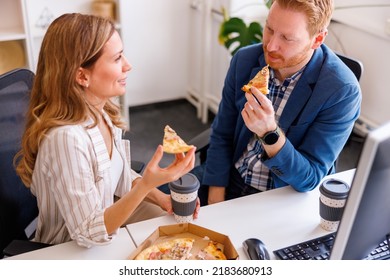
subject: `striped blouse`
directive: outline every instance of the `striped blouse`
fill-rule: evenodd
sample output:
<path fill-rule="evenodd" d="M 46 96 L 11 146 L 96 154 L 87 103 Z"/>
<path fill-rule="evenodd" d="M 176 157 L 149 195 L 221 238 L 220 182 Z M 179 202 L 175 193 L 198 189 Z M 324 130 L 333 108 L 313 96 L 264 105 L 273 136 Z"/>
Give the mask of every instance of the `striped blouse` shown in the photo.
<path fill-rule="evenodd" d="M 122 139 L 122 130 L 114 126 L 105 113 L 104 117 L 112 131 L 114 142 L 123 161 L 123 169 L 116 189 L 112 188 L 111 168 L 112 164 L 102 136 L 98 128 L 87 128 L 92 123 L 92 119 L 82 124 L 63 126 L 51 129 L 40 145 L 33 173 L 31 191 L 37 198 L 39 210 L 38 222 L 35 241 L 53 244 L 59 244 L 67 241 L 74 240 L 81 246 L 88 247 L 110 243 L 115 234 L 108 235 L 104 223 L 104 212 L 106 208 L 113 204 L 114 195 L 120 197 L 130 190 L 132 181 L 141 175 L 130 169 L 130 144 L 128 140 Z"/>

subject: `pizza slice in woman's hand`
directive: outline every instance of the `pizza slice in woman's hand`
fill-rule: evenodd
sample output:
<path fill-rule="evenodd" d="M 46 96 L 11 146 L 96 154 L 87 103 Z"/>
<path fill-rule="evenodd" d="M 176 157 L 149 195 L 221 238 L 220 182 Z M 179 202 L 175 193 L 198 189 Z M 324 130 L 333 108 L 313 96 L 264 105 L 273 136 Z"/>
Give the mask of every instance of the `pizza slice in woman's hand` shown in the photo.
<path fill-rule="evenodd" d="M 268 65 L 264 67 L 255 75 L 255 77 L 254 78 L 250 80 L 248 84 L 244 85 L 241 89 L 247 93 L 251 93 L 250 89 L 251 89 L 252 86 L 257 88 L 258 90 L 264 94 L 268 94 L 268 92 L 269 70 Z"/>
<path fill-rule="evenodd" d="M 186 152 L 190 150 L 193 146 L 185 143 L 170 126 L 166 125 L 164 129 L 163 146 L 163 150 L 164 152 L 174 154 Z"/>

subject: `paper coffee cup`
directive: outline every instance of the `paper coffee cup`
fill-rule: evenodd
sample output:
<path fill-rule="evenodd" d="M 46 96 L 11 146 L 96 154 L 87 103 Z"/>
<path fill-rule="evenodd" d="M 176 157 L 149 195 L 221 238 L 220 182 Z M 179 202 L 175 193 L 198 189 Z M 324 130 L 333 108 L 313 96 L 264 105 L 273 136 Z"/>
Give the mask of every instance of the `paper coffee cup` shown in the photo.
<path fill-rule="evenodd" d="M 183 176 L 177 180 L 169 183 L 169 186 L 171 194 L 171 200 L 174 214 L 175 218 L 178 223 L 182 223 L 191 222 L 193 219 L 193 214 L 196 207 L 196 203 L 198 195 L 198 191 L 200 184 L 196 176 L 192 174 L 188 173 Z"/>
<path fill-rule="evenodd" d="M 350 188 L 348 184 L 340 180 L 336 179 L 328 179 L 323 182 L 319 188 L 320 192 L 320 202 L 319 206 L 320 210 L 320 223 L 322 228 L 328 231 L 336 231 L 337 229 L 343 213 L 346 200 Z"/>

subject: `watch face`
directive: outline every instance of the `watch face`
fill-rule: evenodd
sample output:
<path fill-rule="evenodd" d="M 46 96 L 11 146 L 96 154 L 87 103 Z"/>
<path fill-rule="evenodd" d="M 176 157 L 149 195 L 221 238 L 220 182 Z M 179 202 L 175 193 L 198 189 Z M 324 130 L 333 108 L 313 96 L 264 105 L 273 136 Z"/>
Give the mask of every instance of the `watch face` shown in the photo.
<path fill-rule="evenodd" d="M 273 145 L 274 144 L 278 141 L 279 137 L 279 134 L 276 132 L 272 132 L 268 134 L 264 137 L 264 140 L 265 144 L 269 145 Z"/>

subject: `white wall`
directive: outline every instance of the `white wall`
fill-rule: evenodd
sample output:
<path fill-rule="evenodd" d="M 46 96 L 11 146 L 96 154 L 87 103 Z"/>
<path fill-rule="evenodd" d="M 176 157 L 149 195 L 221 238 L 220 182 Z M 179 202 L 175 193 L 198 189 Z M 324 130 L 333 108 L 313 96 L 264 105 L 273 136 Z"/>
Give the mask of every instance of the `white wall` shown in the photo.
<path fill-rule="evenodd" d="M 188 37 L 189 23 L 188 18 L 190 6 L 188 0 L 123 0 L 119 3 L 121 8 L 120 15 L 122 24 L 121 28 L 125 54 L 133 67 L 128 76 L 127 83 L 127 106 L 133 106 L 164 101 L 185 97 L 186 92 L 186 88 L 188 60 Z"/>
<path fill-rule="evenodd" d="M 201 98 L 215 110 L 221 90 L 221 86 L 228 62 L 222 59 L 224 49 L 209 38 L 208 44 L 215 46 L 211 48 L 204 48 L 204 37 L 209 34 L 217 40 L 217 29 L 211 28 L 207 34 L 203 34 L 201 24 L 203 19 L 198 10 L 191 9 L 191 5 L 204 2 L 196 0 L 120 0 L 121 9 L 120 14 L 122 24 L 121 28 L 125 47 L 125 53 L 133 67 L 128 77 L 126 101 L 126 106 L 133 106 L 181 98 L 186 96 L 187 91 L 199 92 Z M 390 111 L 387 107 L 390 102 L 390 93 L 386 86 L 389 76 L 387 68 L 390 63 L 390 35 L 386 33 L 387 21 L 390 16 L 390 8 L 382 5 L 390 5 L 390 0 L 335 0 L 336 9 L 333 17 L 340 23 L 332 23 L 326 43 L 337 51 L 361 60 L 365 67 L 361 82 L 363 94 L 362 119 L 367 125 L 375 127 L 390 119 Z M 249 21 L 257 18 L 262 22 L 265 18 L 263 10 L 267 9 L 258 0 L 204 0 L 212 3 L 212 9 L 220 10 L 220 5 L 229 5 L 233 15 L 245 16 Z M 254 13 L 253 7 L 241 7 L 259 2 L 259 9 Z M 374 8 L 364 7 L 360 5 L 380 5 Z M 202 62 L 202 56 L 210 57 Z M 211 14 L 213 18 L 219 17 Z M 359 6 L 354 8 L 350 6 Z"/>
<path fill-rule="evenodd" d="M 61 15 L 65 13 L 79 12 L 80 13 L 90 13 L 91 9 L 91 0 L 72 0 L 60 1 L 56 2 L 52 0 L 25 0 L 24 2 L 26 6 L 26 24 L 29 29 L 29 32 L 31 36 L 32 58 L 32 69 L 35 73 L 39 52 L 44 34 L 45 34 L 47 26 L 44 28 L 38 25 L 43 24 L 43 21 L 47 24 L 51 23 L 54 19 Z"/>
<path fill-rule="evenodd" d="M 218 38 L 220 26 L 223 20 L 222 11 L 223 6 L 228 12 L 229 16 L 233 17 L 237 16 L 243 18 L 245 22 L 257 21 L 264 22 L 268 9 L 258 0 L 193 0 L 192 18 L 191 31 L 195 34 L 190 38 L 191 60 L 189 67 L 188 96 L 198 108 L 198 113 L 205 124 L 208 120 L 208 111 L 216 113 L 221 99 L 224 80 L 231 60 L 231 56 L 228 50 L 218 42 Z"/>
<path fill-rule="evenodd" d="M 390 66 L 390 34 L 386 33 L 386 28 L 389 23 L 387 21 L 390 17 L 390 0 L 377 1 L 373 0 L 368 1 L 358 0 L 354 1 L 350 0 L 336 0 L 336 9 L 333 18 L 338 21 L 331 24 L 329 28 L 329 35 L 326 40 L 326 43 L 335 50 L 362 61 L 364 68 L 363 74 L 360 82 L 363 96 L 361 120 L 367 125 L 371 127 L 376 127 L 385 122 L 390 120 L 390 112 L 389 108 L 390 100 L 390 91 L 388 85 L 390 77 L 389 64 Z M 365 5 L 365 4 L 377 7 L 351 7 L 358 5 Z"/>

